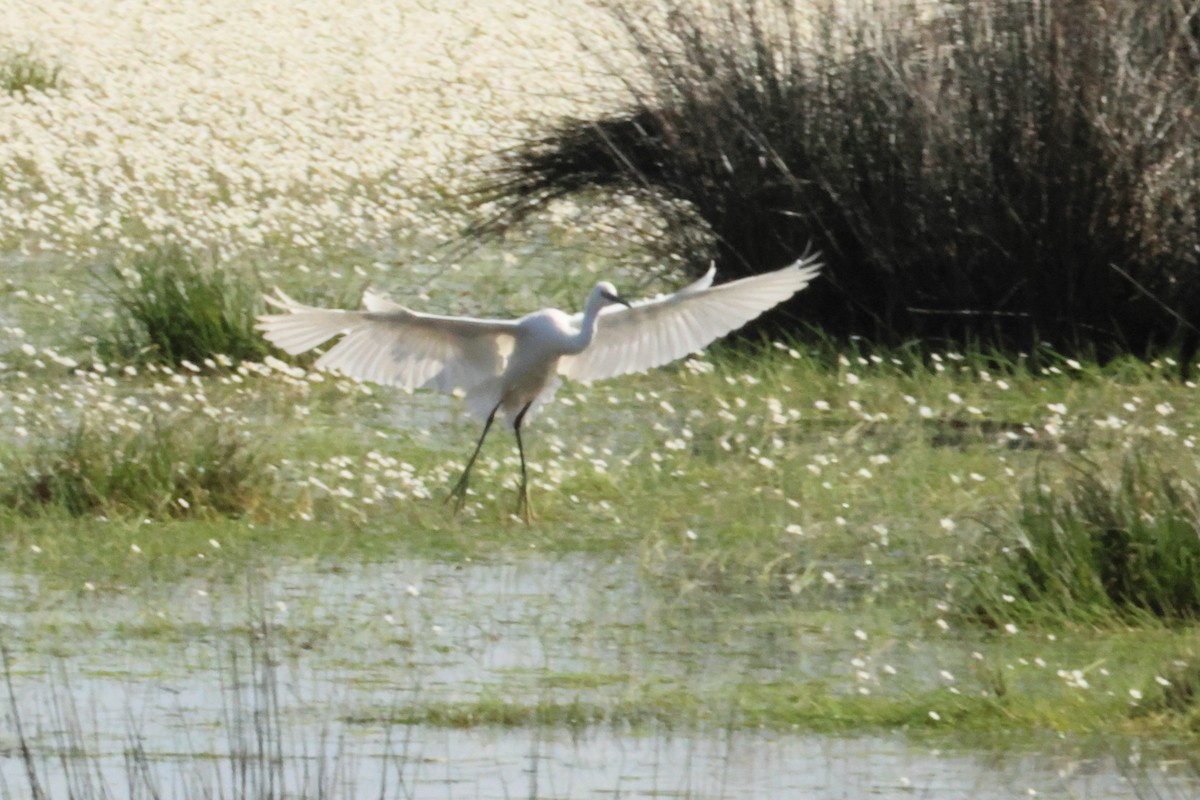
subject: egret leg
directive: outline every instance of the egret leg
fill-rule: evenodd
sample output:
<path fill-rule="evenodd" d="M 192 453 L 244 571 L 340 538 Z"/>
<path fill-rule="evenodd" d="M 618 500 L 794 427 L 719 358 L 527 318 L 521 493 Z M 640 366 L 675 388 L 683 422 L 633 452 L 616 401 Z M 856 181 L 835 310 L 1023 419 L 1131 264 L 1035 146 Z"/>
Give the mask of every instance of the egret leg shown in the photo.
<path fill-rule="evenodd" d="M 516 513 L 522 514 L 527 524 L 535 517 L 529 502 L 527 489 L 528 483 L 526 463 L 520 429 L 522 421 L 532 404 L 531 402 L 523 407 L 514 419 L 514 429 L 521 461 L 521 482 L 519 487 Z"/>
<path fill-rule="evenodd" d="M 488 433 L 501 404 L 499 402 L 492 410 L 488 416 L 482 433 L 472 454 L 461 476 L 452 489 L 444 502 L 454 501 L 455 512 L 460 511 L 465 504 L 470 472 L 480 452 L 483 443 Z"/>

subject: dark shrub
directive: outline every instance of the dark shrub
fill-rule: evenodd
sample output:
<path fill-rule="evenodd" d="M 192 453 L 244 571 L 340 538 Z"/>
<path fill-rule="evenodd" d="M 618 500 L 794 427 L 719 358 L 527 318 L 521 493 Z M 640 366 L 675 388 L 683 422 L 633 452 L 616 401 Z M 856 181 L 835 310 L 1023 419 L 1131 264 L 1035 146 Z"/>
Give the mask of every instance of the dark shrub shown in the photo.
<path fill-rule="evenodd" d="M 813 244 L 829 262 L 825 277 L 786 308 L 783 320 L 811 322 L 838 336 L 861 334 L 892 342 L 918 337 L 976 338 L 1020 349 L 1048 339 L 1062 349 L 1141 352 L 1173 343 L 1200 325 L 1200 46 L 1196 4 L 1167 0 L 945 0 L 931 14 L 928 3 L 900 2 L 803 14 L 787 0 L 715 4 L 706 11 L 684 0 L 616 2 L 609 5 L 650 78 L 645 92 L 631 79 L 629 108 L 604 119 L 565 121 L 549 133 L 503 154 L 505 164 L 480 193 L 495 214 L 475 228 L 479 233 L 502 233 L 554 199 L 587 189 L 640 196 L 663 208 L 678 231 L 681 214 L 709 235 L 711 253 L 685 242 L 696 270 L 714 256 L 725 278 L 777 268 Z"/>

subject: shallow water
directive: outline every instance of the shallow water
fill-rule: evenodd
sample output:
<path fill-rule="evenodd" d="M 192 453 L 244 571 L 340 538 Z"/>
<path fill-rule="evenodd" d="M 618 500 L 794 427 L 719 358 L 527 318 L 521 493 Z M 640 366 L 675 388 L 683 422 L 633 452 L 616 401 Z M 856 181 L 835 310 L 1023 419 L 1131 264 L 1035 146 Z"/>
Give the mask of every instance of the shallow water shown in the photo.
<path fill-rule="evenodd" d="M 129 736 L 114 748 L 73 757 L 71 768 L 49 756 L 37 767 L 42 785 L 54 796 L 65 796 L 68 784 L 74 782 L 77 796 L 99 796 L 102 789 L 119 798 L 153 787 L 162 797 L 237 796 L 239 787 L 250 796 L 263 796 L 270 785 L 278 796 L 504 798 L 668 797 L 689 798 L 976 798 L 980 800 L 1025 797 L 1097 798 L 1112 799 L 1148 796 L 1189 797 L 1195 786 L 1164 771 L 1150 777 L 1113 758 L 1081 759 L 1067 751 L 1032 754 L 964 754 L 917 748 L 887 737 L 780 736 L 750 732 L 702 736 L 623 733 L 601 728 L 576 736 L 553 730 L 441 729 L 399 726 L 389 734 L 329 731 L 302 744 L 291 738 L 284 743 L 283 762 L 268 764 L 255 757 L 231 758 L 217 749 L 200 759 L 158 749 L 143 737 L 144 754 L 131 760 L 136 741 Z M 5 797 L 24 797 L 21 764 L 12 754 L 0 761 Z M 204 730 L 187 738 L 192 747 L 207 742 Z"/>
<path fill-rule="evenodd" d="M 458 729 L 386 722 L 415 705 L 495 696 L 514 703 L 604 701 L 629 692 L 629 681 L 676 680 L 697 691 L 724 683 L 844 669 L 847 647 L 834 634 L 811 633 L 809 653 L 753 627 L 720 633 L 720 620 L 697 619 L 694 608 L 672 605 L 641 583 L 635 565 L 581 556 L 553 559 L 533 557 L 495 563 L 400 561 L 343 567 L 283 561 L 240 585 L 190 580 L 178 585 L 106 594 L 47 589 L 31 574 L 0 573 L 0 592 L 15 704 L 6 704 L 0 748 L 0 797 L 25 797 L 30 789 L 14 729 L 19 717 L 39 779 L 56 796 L 165 796 L 380 796 L 472 798 L 683 797 L 693 798 L 840 797 L 1008 798 L 1029 796 L 1111 798 L 1194 795 L 1194 777 L 1158 770 L 1166 754 L 1146 753 L 1134 758 L 1153 772 L 1139 775 L 1121 741 L 1085 747 L 1068 740 L 1040 741 L 1003 752 L 939 751 L 888 735 L 845 737 L 715 728 L 602 725 L 571 731 L 556 727 Z M 546 679 L 587 675 L 581 684 Z"/>
<path fill-rule="evenodd" d="M 665 597 L 643 584 L 633 563 L 577 555 L 551 558 L 531 557 L 501 562 L 437 562 L 406 559 L 344 567 L 283 560 L 238 585 L 193 579 L 173 586 L 104 593 L 49 591 L 34 576 L 0 573 L 0 607 L 13 611 L 7 636 L 23 641 L 27 648 L 96 680 L 118 680 L 151 672 L 164 678 L 216 673 L 251 620 L 269 627 L 270 648 L 302 680 L 354 685 L 363 705 L 375 702 L 374 692 L 419 692 L 425 701 L 454 701 L 477 696 L 482 689 L 503 687 L 506 698 L 522 703 L 548 699 L 545 676 L 588 675 L 591 683 L 625 684 L 629 679 L 685 681 L 694 689 L 736 681 L 845 675 L 855 642 L 848 631 L 796 630 L 786 617 L 776 627 L 769 618 L 724 615 Z M 943 655 L 915 651 L 901 658 L 943 660 Z M 590 691 L 571 687 L 561 693 L 571 700 Z M 943 647 L 967 650 L 969 645 L 948 641 Z M 598 695 L 611 694 L 612 687 L 599 686 Z"/>

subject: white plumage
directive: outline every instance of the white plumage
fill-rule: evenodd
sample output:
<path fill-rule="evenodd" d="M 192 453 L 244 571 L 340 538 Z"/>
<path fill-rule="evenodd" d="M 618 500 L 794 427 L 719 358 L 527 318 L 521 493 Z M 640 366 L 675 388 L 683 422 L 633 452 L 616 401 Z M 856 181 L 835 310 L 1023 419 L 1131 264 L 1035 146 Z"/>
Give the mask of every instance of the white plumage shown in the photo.
<path fill-rule="evenodd" d="M 261 315 L 258 327 L 273 344 L 291 354 L 299 354 L 342 334 L 342 339 L 316 361 L 317 368 L 334 369 L 357 379 L 412 389 L 427 389 L 447 393 L 463 390 L 469 409 L 487 422 L 475 450 L 452 494 L 460 508 L 464 501 L 469 473 L 497 412 L 503 410 L 517 437 L 523 469 L 517 507 L 528 515 L 527 481 L 520 427 L 523 420 L 554 394 L 560 376 L 587 382 L 648 370 L 698 351 L 800 291 L 819 273 L 820 265 L 812 255 L 776 271 L 712 286 L 715 270 L 671 295 L 629 303 L 619 297 L 611 283 L 599 282 L 589 293 L 582 313 L 570 315 L 556 309 L 544 309 L 515 320 L 441 316 L 415 312 L 367 292 L 362 311 L 314 308 L 297 302 L 280 291 L 267 301 L 285 313 Z"/>

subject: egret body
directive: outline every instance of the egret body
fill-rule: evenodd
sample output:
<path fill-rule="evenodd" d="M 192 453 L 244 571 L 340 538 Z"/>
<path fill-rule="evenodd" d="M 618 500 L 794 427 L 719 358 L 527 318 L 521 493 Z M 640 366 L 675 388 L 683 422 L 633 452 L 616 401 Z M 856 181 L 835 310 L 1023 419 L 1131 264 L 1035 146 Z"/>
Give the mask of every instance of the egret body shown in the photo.
<path fill-rule="evenodd" d="M 551 307 L 514 320 L 442 316 L 415 312 L 370 293 L 364 294 L 362 311 L 315 308 L 299 303 L 278 290 L 266 300 L 284 313 L 261 315 L 258 326 L 268 340 L 290 354 L 299 354 L 340 335 L 341 339 L 316 361 L 316 368 L 335 369 L 357 379 L 412 389 L 428 389 L 445 393 L 462 391 L 469 409 L 484 421 L 483 431 L 460 479 L 450 492 L 458 510 L 465 503 L 470 472 L 497 414 L 502 411 L 515 433 L 522 461 L 517 510 L 529 520 L 528 481 L 520 426 L 552 396 L 562 377 L 587 382 L 648 370 L 698 351 L 802 290 L 820 272 L 816 257 L 811 255 L 779 270 L 713 286 L 714 268 L 694 283 L 670 295 L 629 303 L 607 282 L 597 283 L 588 294 L 582 313 L 572 315 Z"/>

